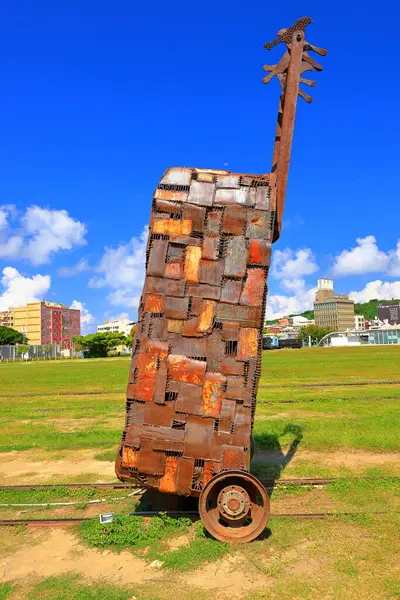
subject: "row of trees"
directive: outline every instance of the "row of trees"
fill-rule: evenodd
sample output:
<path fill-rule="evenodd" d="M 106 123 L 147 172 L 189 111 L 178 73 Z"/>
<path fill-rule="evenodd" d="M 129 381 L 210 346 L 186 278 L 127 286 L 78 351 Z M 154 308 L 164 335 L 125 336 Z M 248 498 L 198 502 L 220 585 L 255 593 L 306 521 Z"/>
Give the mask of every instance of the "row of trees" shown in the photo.
<path fill-rule="evenodd" d="M 0 346 L 5 345 L 11 345 L 22 344 L 27 341 L 23 334 L 11 328 L 4 326 L 0 326 Z"/>
<path fill-rule="evenodd" d="M 108 356 L 110 352 L 115 351 L 119 347 L 132 347 L 134 332 L 134 326 L 128 336 L 126 336 L 122 333 L 102 333 L 90 334 L 73 338 L 76 350 L 81 350 L 85 352 L 87 356 L 91 358 Z"/>

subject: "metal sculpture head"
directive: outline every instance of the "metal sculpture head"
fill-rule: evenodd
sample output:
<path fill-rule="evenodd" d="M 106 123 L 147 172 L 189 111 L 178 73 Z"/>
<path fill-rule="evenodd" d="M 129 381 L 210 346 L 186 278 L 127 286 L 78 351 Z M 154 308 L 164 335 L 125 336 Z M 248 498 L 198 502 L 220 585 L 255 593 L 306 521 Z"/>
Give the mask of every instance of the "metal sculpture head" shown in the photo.
<path fill-rule="evenodd" d="M 278 63 L 274 65 L 264 65 L 264 70 L 271 73 L 261 81 L 265 84 L 269 83 L 276 74 L 283 90 L 285 89 L 287 74 L 291 56 L 291 51 L 293 43 L 302 43 L 302 55 L 300 67 L 300 74 L 311 70 L 322 71 L 323 67 L 312 58 L 307 52 L 312 51 L 322 56 L 327 56 L 327 50 L 314 46 L 305 40 L 305 30 L 307 25 L 313 22 L 311 18 L 304 16 L 287 29 L 281 29 L 274 40 L 265 44 L 264 47 L 268 50 L 270 50 L 281 42 L 286 44 L 287 50 Z M 299 88 L 298 93 L 306 102 L 311 103 L 313 98 Z M 312 87 L 316 85 L 315 81 L 300 77 L 299 82 Z"/>

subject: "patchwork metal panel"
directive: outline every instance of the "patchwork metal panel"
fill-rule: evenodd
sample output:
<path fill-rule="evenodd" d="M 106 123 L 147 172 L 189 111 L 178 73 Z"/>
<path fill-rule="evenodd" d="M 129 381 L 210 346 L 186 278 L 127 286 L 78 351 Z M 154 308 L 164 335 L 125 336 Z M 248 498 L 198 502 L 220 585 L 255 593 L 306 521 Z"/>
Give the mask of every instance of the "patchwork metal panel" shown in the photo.
<path fill-rule="evenodd" d="M 165 173 L 154 195 L 147 251 L 147 271 L 140 307 L 129 380 L 126 425 L 116 464 L 117 476 L 126 481 L 144 481 L 163 492 L 198 495 L 212 476 L 224 469 L 248 469 L 250 458 L 250 442 L 258 381 L 267 278 L 274 224 L 275 177 L 237 174 L 174 167 Z"/>

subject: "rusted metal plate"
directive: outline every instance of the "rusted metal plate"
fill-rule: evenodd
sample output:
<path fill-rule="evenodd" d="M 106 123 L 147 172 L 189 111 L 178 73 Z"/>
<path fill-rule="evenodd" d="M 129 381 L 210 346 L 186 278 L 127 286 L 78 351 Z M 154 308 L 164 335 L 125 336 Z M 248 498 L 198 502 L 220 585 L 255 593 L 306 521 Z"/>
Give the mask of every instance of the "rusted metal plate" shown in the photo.
<path fill-rule="evenodd" d="M 246 206 L 250 205 L 250 201 L 249 188 L 244 187 L 237 189 L 216 189 L 214 203 L 216 205 L 242 205 Z"/>
<path fill-rule="evenodd" d="M 201 459 L 207 459 L 212 458 L 212 449 L 209 442 L 212 438 L 214 429 L 214 419 L 195 415 L 189 415 L 188 418 L 186 427 L 185 448 L 185 456 Z"/>
<path fill-rule="evenodd" d="M 219 300 L 221 291 L 219 286 L 215 286 L 204 284 L 199 285 L 189 285 L 188 290 L 188 294 L 189 296 Z"/>
<path fill-rule="evenodd" d="M 138 455 L 139 455 L 138 451 L 128 446 L 123 446 L 122 451 L 122 463 L 123 467 L 128 468 L 136 468 L 138 464 Z"/>
<path fill-rule="evenodd" d="M 195 414 L 201 414 L 201 405 L 202 387 L 194 384 L 174 381 L 170 381 L 169 386 L 169 391 L 178 395 L 174 401 L 175 412 L 176 411 L 180 413 Z"/>
<path fill-rule="evenodd" d="M 265 240 L 261 239 L 249 239 L 249 248 L 248 261 L 249 265 L 260 265 L 265 266 L 269 265 L 271 256 L 271 244 Z"/>
<path fill-rule="evenodd" d="M 223 340 L 233 340 L 237 341 L 239 338 L 239 327 L 240 329 L 239 323 L 235 322 L 224 321 L 222 325 L 222 334 L 221 336 Z"/>
<path fill-rule="evenodd" d="M 242 287 L 242 280 L 226 279 L 223 282 L 221 292 L 221 301 L 226 303 L 237 304 L 239 303 Z"/>
<path fill-rule="evenodd" d="M 230 174 L 217 175 L 216 180 L 216 187 L 219 188 L 237 188 L 239 187 L 240 175 L 235 175 L 228 173 Z"/>
<path fill-rule="evenodd" d="M 220 431 L 230 432 L 233 428 L 235 420 L 236 404 L 235 400 L 232 400 L 224 398 L 222 401 L 220 417 L 219 430 Z"/>
<path fill-rule="evenodd" d="M 199 263 L 199 281 L 206 284 L 220 287 L 222 281 L 222 277 L 224 272 L 224 260 L 205 260 L 201 259 Z"/>
<path fill-rule="evenodd" d="M 146 294 L 145 301 L 144 310 L 151 313 L 162 313 L 164 310 L 164 296 L 158 295 Z"/>
<path fill-rule="evenodd" d="M 190 457 L 180 457 L 178 460 L 177 487 L 177 493 L 184 495 L 190 495 L 192 486 L 193 475 L 194 469 L 194 458 Z"/>
<path fill-rule="evenodd" d="M 192 230 L 196 232 L 203 232 L 204 228 L 205 220 L 206 209 L 202 207 L 187 203 L 183 207 L 182 218 L 192 222 Z"/>
<path fill-rule="evenodd" d="M 233 234 L 239 236 L 243 236 L 245 233 L 247 221 L 247 212 L 245 208 L 236 206 L 226 206 L 224 213 L 222 229 L 223 233 Z"/>
<path fill-rule="evenodd" d="M 200 262 L 202 251 L 201 247 L 192 246 L 188 246 L 186 251 L 185 262 L 185 278 L 188 283 L 195 284 L 199 282 L 199 278 Z"/>
<path fill-rule="evenodd" d="M 229 375 L 231 376 L 227 376 L 227 384 L 225 393 L 225 397 L 236 400 L 243 400 L 247 395 L 247 391 L 245 385 L 244 377 L 238 376 L 233 376 Z"/>
<path fill-rule="evenodd" d="M 173 167 L 166 170 L 159 184 L 165 185 L 184 186 L 189 186 L 191 182 L 193 171 L 192 169 L 185 167 Z"/>
<path fill-rule="evenodd" d="M 219 236 L 220 232 L 223 215 L 223 210 L 210 210 L 208 213 L 206 223 L 206 230 L 208 235 L 215 236 Z"/>
<path fill-rule="evenodd" d="M 172 381 L 179 381 L 201 385 L 203 384 L 206 367 L 206 362 L 190 359 L 185 356 L 173 355 L 169 355 L 168 362 L 169 375 Z"/>
<path fill-rule="evenodd" d="M 177 333 L 177 334 L 181 333 L 184 320 L 169 319 L 168 322 L 168 332 L 173 333 Z"/>
<path fill-rule="evenodd" d="M 166 218 L 155 218 L 153 222 L 152 232 L 158 234 L 177 236 L 182 235 L 189 236 L 192 231 L 192 220 L 182 220 Z"/>
<path fill-rule="evenodd" d="M 174 413 L 174 406 L 170 404 L 166 403 L 161 405 L 150 402 L 146 404 L 144 415 L 144 424 L 158 425 L 167 427 L 171 427 Z"/>
<path fill-rule="evenodd" d="M 138 355 L 137 368 L 136 397 L 138 400 L 149 401 L 153 399 L 157 374 L 157 356 L 154 354 L 149 354 L 141 353 Z"/>
<path fill-rule="evenodd" d="M 202 258 L 206 260 L 210 260 L 215 261 L 218 259 L 219 251 L 220 239 L 216 237 L 205 236 L 204 238 L 202 252 Z"/>
<path fill-rule="evenodd" d="M 268 235 L 268 231 L 270 230 L 270 216 L 268 212 L 257 210 L 251 211 L 248 216 L 247 229 L 246 235 L 250 238 L 257 238 L 266 239 Z"/>
<path fill-rule="evenodd" d="M 184 273 L 184 264 L 182 260 L 176 258 L 170 260 L 165 266 L 164 276 L 167 278 L 177 279 L 178 280 L 182 280 Z"/>
<path fill-rule="evenodd" d="M 214 183 L 201 182 L 197 181 L 192 181 L 188 198 L 188 202 L 199 205 L 204 206 L 212 206 L 215 187 Z"/>
<path fill-rule="evenodd" d="M 227 246 L 224 271 L 224 276 L 235 277 L 244 277 L 246 271 L 247 255 L 246 242 L 244 236 L 236 236 L 227 240 Z"/>
<path fill-rule="evenodd" d="M 168 493 L 177 493 L 177 488 L 176 484 L 178 465 L 178 457 L 174 456 L 166 456 L 165 463 L 165 468 L 163 477 L 160 478 L 159 484 L 159 488 L 161 492 Z"/>
<path fill-rule="evenodd" d="M 213 324 L 216 308 L 216 302 L 209 300 L 203 300 L 197 326 L 199 332 L 203 333 L 207 333 L 211 332 Z"/>
<path fill-rule="evenodd" d="M 243 447 L 238 446 L 224 445 L 221 448 L 222 457 L 221 455 L 222 468 L 228 470 L 240 470 L 245 468 L 246 462 L 245 452 Z"/>
<path fill-rule="evenodd" d="M 140 472 L 149 475 L 160 475 L 164 474 L 165 466 L 165 453 L 153 450 L 152 441 L 142 437 L 137 467 Z"/>
<path fill-rule="evenodd" d="M 202 310 L 203 299 L 199 297 L 191 297 L 190 300 L 190 313 L 195 316 L 201 315 L 200 314 Z"/>
<path fill-rule="evenodd" d="M 259 331 L 255 328 L 250 328 L 242 327 L 240 330 L 238 348 L 238 352 L 237 357 L 241 360 L 245 360 L 249 358 L 255 358 L 258 353 L 258 337 Z"/>
<path fill-rule="evenodd" d="M 185 297 L 185 282 L 183 279 L 179 281 L 173 281 L 166 279 L 168 280 L 161 280 L 165 282 L 164 290 L 165 296 Z"/>
<path fill-rule="evenodd" d="M 183 202 L 187 200 L 188 196 L 188 192 L 182 191 L 178 191 L 163 189 L 158 189 L 155 191 L 154 198 L 162 200 L 169 200 Z"/>
<path fill-rule="evenodd" d="M 162 277 L 164 273 L 165 264 L 168 246 L 167 241 L 163 240 L 153 240 L 151 246 L 147 270 L 148 275 L 156 277 Z"/>
<path fill-rule="evenodd" d="M 262 268 L 253 268 L 248 270 L 242 293 L 240 299 L 241 304 L 256 306 L 260 306 L 263 300 L 263 296 L 265 292 L 266 280 L 266 271 Z"/>
<path fill-rule="evenodd" d="M 183 206 L 179 203 L 170 202 L 168 201 L 155 199 L 155 208 L 157 212 L 163 212 L 171 214 L 177 214 L 177 213 L 181 214 L 181 206 Z M 156 190 L 155 198 L 157 198 L 157 192 L 160 192 L 164 190 Z"/>
<path fill-rule="evenodd" d="M 206 373 L 202 394 L 202 413 L 209 416 L 219 417 L 221 408 L 222 397 L 226 379 L 221 373 L 213 373 Z"/>
<path fill-rule="evenodd" d="M 238 361 L 233 358 L 225 357 L 222 362 L 220 368 L 222 374 L 227 375 L 237 375 L 241 376 L 244 375 L 244 366 L 243 362 Z"/>
<path fill-rule="evenodd" d="M 165 316 L 169 319 L 186 319 L 188 314 L 189 302 L 189 297 L 182 298 L 172 297 L 165 296 L 164 311 Z"/>
<path fill-rule="evenodd" d="M 256 326 L 260 326 L 261 311 L 261 307 L 240 306 L 221 302 L 217 303 L 216 312 L 216 317 L 223 321 L 236 321 L 245 325 Z"/>
<path fill-rule="evenodd" d="M 199 326 L 199 317 L 195 316 L 196 317 L 190 318 L 184 322 L 182 330 L 182 336 L 187 337 L 195 337 L 193 338 L 203 337 L 203 333 L 200 331 Z"/>

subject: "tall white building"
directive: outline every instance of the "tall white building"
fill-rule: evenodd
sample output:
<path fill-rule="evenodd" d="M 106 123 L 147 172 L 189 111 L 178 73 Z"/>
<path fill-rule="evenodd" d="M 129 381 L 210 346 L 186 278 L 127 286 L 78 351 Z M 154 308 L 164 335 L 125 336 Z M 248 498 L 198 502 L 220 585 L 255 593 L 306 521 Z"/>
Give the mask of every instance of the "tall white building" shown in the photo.
<path fill-rule="evenodd" d="M 113 319 L 107 320 L 101 325 L 97 325 L 97 333 L 122 333 L 127 336 L 130 334 L 132 328 L 135 323 L 128 319 Z"/>

